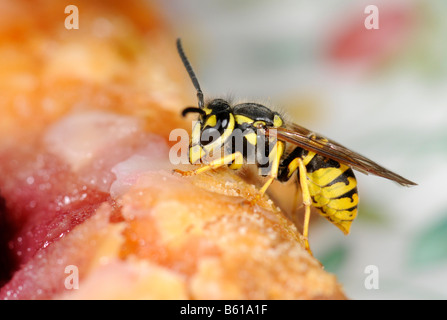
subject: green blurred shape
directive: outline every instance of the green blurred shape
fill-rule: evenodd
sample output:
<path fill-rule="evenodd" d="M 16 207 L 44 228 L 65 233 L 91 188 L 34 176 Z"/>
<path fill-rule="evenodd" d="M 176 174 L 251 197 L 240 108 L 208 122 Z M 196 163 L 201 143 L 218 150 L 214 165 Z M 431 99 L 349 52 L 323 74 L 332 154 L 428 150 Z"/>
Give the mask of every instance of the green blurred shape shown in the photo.
<path fill-rule="evenodd" d="M 348 249 L 345 245 L 337 244 L 331 248 L 324 253 L 318 259 L 324 267 L 326 271 L 337 274 L 342 268 L 347 258 L 348 253 Z"/>
<path fill-rule="evenodd" d="M 389 219 L 387 215 L 383 214 L 384 210 L 370 203 L 362 203 L 360 206 L 357 221 L 362 221 L 362 223 L 371 223 L 375 225 L 379 225 L 383 226 L 389 224 Z"/>
<path fill-rule="evenodd" d="M 447 211 L 440 221 L 429 226 L 413 239 L 412 244 L 409 249 L 408 265 L 412 267 L 425 267 L 447 261 Z"/>

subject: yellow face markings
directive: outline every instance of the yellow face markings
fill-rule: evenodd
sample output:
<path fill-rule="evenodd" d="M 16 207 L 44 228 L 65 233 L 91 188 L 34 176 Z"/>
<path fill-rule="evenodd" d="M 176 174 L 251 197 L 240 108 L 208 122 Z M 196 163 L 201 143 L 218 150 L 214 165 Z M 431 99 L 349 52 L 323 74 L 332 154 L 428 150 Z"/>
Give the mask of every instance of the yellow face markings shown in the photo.
<path fill-rule="evenodd" d="M 235 126 L 235 122 L 233 114 L 229 114 L 229 119 L 227 127 L 224 131 L 220 137 L 211 143 L 205 146 L 203 146 L 203 148 L 207 154 L 211 152 L 213 150 L 219 148 L 221 148 L 226 140 L 231 134 L 233 131 Z"/>
<path fill-rule="evenodd" d="M 212 111 L 213 110 L 207 107 L 203 108 L 204 112 L 205 110 L 206 115 L 212 114 L 211 113 Z"/>
<path fill-rule="evenodd" d="M 210 127 L 215 127 L 217 122 L 217 120 L 216 115 L 212 115 L 208 117 L 204 125 L 204 128 L 209 126 Z"/>

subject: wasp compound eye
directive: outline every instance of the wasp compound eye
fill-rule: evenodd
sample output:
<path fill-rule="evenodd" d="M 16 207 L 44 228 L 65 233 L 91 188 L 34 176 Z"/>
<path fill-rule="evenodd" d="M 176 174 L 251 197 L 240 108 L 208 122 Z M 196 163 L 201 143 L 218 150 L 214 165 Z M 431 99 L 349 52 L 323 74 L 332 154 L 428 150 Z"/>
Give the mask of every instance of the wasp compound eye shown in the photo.
<path fill-rule="evenodd" d="M 228 126 L 229 122 L 229 112 L 219 112 L 221 113 L 214 114 L 208 117 L 205 122 L 201 134 L 201 138 L 200 140 L 202 145 L 206 145 L 210 143 L 215 140 L 222 135 Z"/>

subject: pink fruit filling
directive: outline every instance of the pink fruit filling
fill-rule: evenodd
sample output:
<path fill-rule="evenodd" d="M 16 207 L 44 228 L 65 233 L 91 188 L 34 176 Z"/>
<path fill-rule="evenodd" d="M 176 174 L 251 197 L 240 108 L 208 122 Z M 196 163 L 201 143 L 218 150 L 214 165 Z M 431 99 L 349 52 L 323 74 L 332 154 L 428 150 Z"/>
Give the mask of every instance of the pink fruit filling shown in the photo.
<path fill-rule="evenodd" d="M 37 296 L 26 292 L 25 288 L 32 288 L 33 275 L 40 273 L 52 278 L 51 267 L 36 261 L 48 248 L 93 215 L 99 206 L 105 202 L 114 203 L 119 192 L 115 191 L 111 197 L 110 190 L 125 190 L 140 172 L 159 168 L 166 166 L 167 146 L 163 139 L 158 136 L 145 132 L 141 120 L 132 117 L 103 112 L 83 112 L 69 115 L 52 125 L 41 136 L 32 138 L 32 142 L 0 149 L 0 298 L 28 298 Z M 47 298 L 58 289 L 47 288 Z M 47 273 L 35 269 L 49 268 Z"/>

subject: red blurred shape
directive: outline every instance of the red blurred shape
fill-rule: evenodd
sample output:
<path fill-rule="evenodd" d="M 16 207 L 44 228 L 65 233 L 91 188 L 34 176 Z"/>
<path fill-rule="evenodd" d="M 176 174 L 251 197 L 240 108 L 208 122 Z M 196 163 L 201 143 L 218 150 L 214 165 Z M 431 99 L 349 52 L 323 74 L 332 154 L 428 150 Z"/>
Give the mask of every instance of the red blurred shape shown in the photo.
<path fill-rule="evenodd" d="M 378 6 L 379 16 L 379 29 L 367 29 L 365 26 L 365 21 L 371 13 L 358 13 L 355 17 L 339 28 L 334 36 L 334 40 L 329 49 L 329 53 L 330 57 L 338 62 L 345 63 L 356 63 L 363 62 L 367 64 L 372 64 L 389 56 L 403 47 L 414 21 L 412 11 L 409 7 L 398 6 L 388 7 Z"/>

